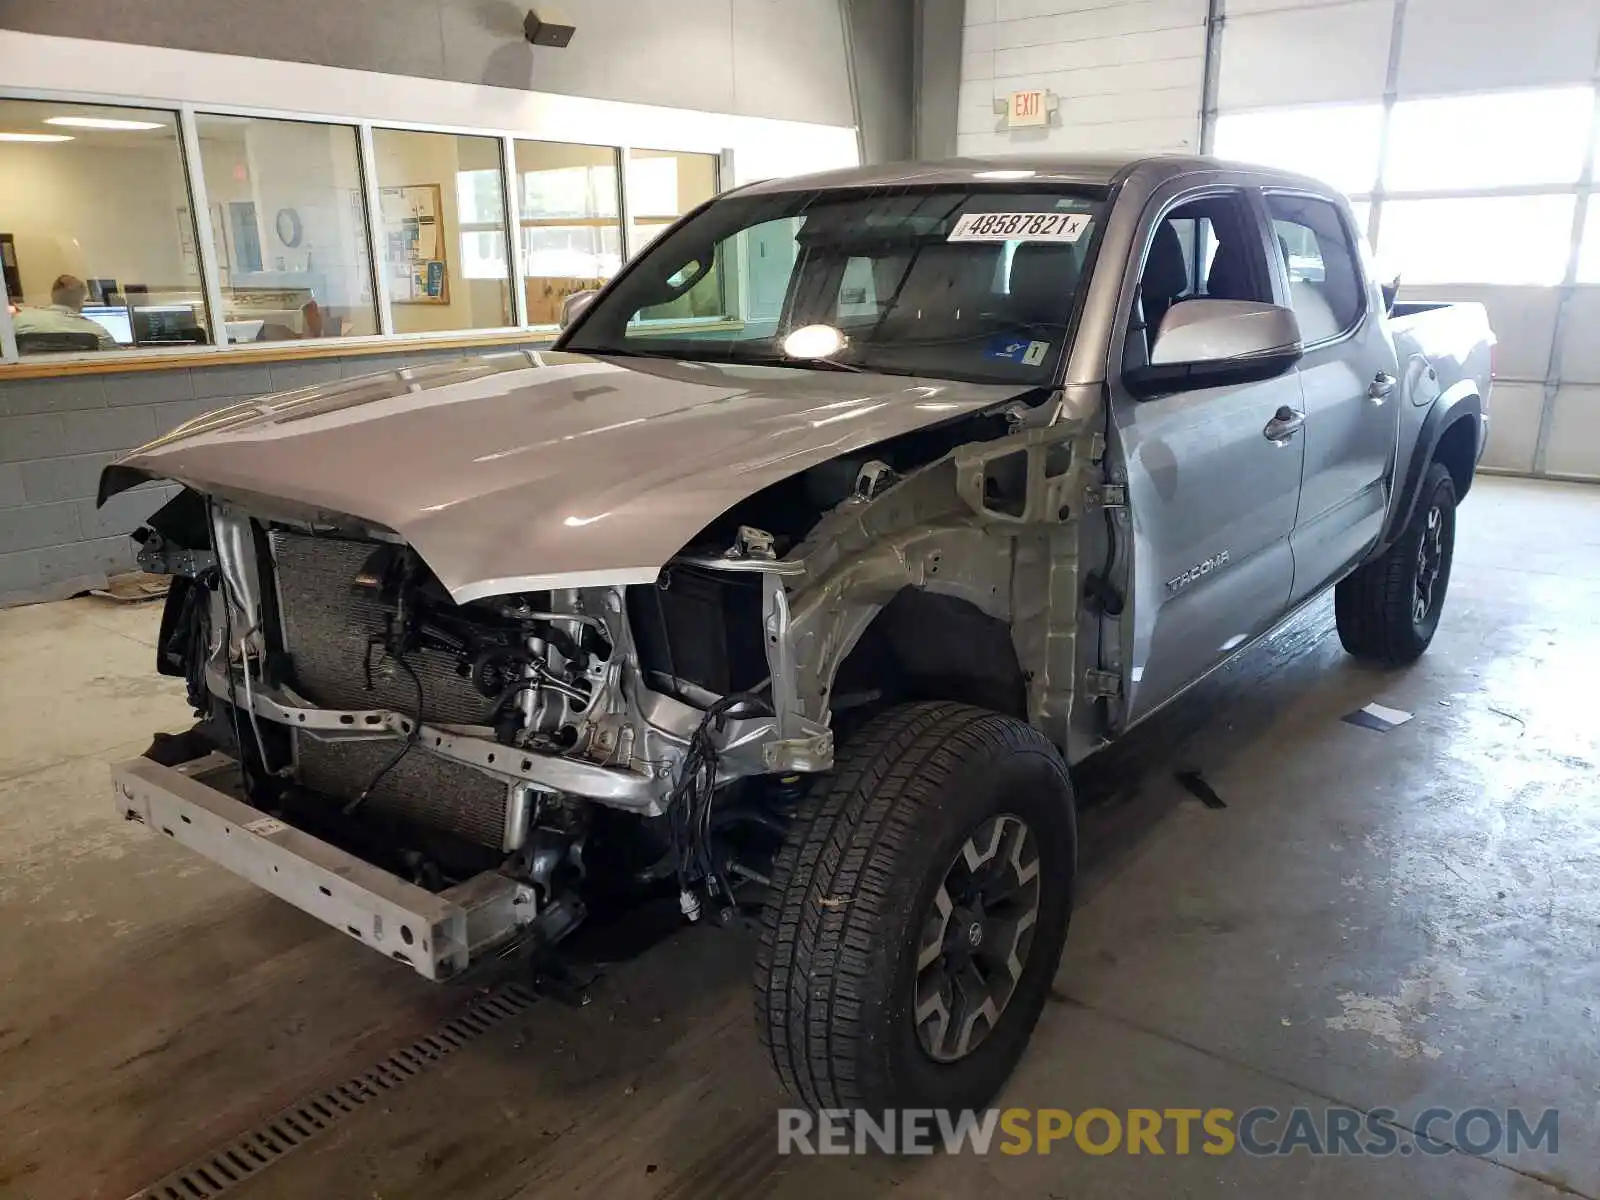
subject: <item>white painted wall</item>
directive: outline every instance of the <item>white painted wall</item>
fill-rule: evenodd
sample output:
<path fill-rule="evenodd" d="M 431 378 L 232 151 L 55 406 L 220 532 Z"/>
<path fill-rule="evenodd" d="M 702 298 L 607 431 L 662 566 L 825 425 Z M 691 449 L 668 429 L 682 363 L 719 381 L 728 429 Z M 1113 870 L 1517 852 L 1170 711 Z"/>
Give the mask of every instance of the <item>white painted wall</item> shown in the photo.
<path fill-rule="evenodd" d="M 957 141 L 959 153 L 984 155 L 1027 152 L 1196 151 L 1199 144 L 1205 48 L 1206 0 L 966 0 Z M 1058 118 L 1049 128 L 1007 131 L 991 106 L 1014 90 L 1045 88 L 1061 97 Z"/>
<path fill-rule="evenodd" d="M 181 266 L 178 212 L 185 206 L 177 150 L 170 141 L 149 138 L 144 145 L 122 149 L 84 141 L 60 144 L 0 143 L 0 229 L 15 235 L 25 301 L 33 305 L 49 305 L 51 282 L 60 274 L 144 284 L 160 292 L 186 287 L 199 291 L 199 277 L 186 279 Z"/>

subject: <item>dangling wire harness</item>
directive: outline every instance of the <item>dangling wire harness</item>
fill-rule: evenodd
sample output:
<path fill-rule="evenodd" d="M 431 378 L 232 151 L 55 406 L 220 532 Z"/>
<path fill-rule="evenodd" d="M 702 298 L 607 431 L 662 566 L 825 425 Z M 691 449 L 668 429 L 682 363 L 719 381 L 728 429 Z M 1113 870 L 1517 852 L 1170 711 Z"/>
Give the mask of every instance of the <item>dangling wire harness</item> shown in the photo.
<path fill-rule="evenodd" d="M 720 760 L 716 738 L 725 728 L 730 711 L 742 705 L 765 706 L 758 697 L 744 692 L 727 695 L 708 708 L 689 739 L 676 782 L 667 803 L 681 901 L 686 916 L 697 920 L 700 907 L 692 885 L 702 881 L 706 892 L 721 912 L 733 908 L 733 894 L 717 867 L 712 846 L 712 812 Z"/>

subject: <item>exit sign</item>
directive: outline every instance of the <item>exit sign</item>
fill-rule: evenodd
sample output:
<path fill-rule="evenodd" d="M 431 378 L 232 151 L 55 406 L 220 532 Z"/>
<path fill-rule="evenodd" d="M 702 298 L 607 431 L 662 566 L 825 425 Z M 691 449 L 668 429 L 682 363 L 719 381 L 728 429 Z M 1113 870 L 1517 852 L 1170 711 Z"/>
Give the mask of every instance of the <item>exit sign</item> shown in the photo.
<path fill-rule="evenodd" d="M 1009 97 L 1008 116 L 1007 124 L 1011 127 L 1028 127 L 1049 125 L 1049 109 L 1046 102 L 1046 91 L 1042 89 L 1011 92 Z"/>

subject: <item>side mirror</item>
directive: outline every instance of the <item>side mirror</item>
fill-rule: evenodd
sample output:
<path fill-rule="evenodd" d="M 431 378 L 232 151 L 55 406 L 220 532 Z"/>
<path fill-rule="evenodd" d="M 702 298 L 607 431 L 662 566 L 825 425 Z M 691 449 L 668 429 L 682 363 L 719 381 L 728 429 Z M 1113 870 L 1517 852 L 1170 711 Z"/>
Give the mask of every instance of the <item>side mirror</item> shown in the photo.
<path fill-rule="evenodd" d="M 559 317 L 559 327 L 563 330 L 568 328 L 599 293 L 597 289 L 587 289 L 569 294 L 562 301 Z"/>
<path fill-rule="evenodd" d="M 1196 298 L 1176 304 L 1164 315 L 1147 365 L 1125 372 L 1124 380 L 1130 391 L 1142 398 L 1174 392 L 1255 382 L 1279 376 L 1295 366 L 1303 352 L 1296 316 L 1291 309 L 1255 302 Z"/>

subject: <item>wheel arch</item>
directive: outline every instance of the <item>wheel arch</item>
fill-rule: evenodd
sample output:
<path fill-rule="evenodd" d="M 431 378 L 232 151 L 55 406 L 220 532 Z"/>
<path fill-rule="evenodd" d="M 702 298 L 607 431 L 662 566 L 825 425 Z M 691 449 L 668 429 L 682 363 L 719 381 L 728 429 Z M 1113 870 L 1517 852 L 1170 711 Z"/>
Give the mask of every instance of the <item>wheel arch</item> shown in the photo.
<path fill-rule="evenodd" d="M 1471 486 L 1482 436 L 1483 404 L 1474 380 L 1463 380 L 1439 396 L 1424 420 L 1403 471 L 1402 482 L 1383 534 L 1368 560 L 1382 554 L 1402 533 L 1414 512 L 1428 466 L 1435 461 L 1441 461 L 1450 473 L 1458 501 L 1466 495 Z"/>
<path fill-rule="evenodd" d="M 1027 721 L 1027 682 L 1013 640 L 1011 626 L 1005 619 L 987 612 L 968 599 L 940 590 L 906 585 L 879 607 L 848 649 L 834 675 L 832 694 L 836 704 L 880 687 L 882 703 L 942 700 L 969 704 Z"/>

